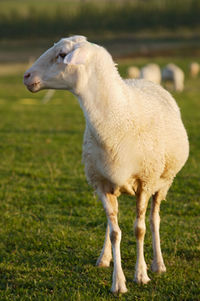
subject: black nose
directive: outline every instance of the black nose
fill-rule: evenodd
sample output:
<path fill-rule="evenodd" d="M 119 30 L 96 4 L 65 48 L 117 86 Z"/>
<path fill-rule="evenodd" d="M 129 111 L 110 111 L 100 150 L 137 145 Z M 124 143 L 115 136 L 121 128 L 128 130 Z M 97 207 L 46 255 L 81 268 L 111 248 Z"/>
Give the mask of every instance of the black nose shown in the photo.
<path fill-rule="evenodd" d="M 29 73 L 25 73 L 24 75 L 24 79 L 28 79 L 29 78 L 31 74 Z"/>

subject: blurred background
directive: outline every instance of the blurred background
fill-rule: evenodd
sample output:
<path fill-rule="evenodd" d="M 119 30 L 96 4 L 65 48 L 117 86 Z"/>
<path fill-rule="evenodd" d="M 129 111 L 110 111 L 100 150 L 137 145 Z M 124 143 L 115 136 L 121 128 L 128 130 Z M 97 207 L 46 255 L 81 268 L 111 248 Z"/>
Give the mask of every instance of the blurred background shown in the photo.
<path fill-rule="evenodd" d="M 41 53 L 61 38 L 76 34 L 81 34 L 87 36 L 90 41 L 101 44 L 108 49 L 119 64 L 119 70 L 123 77 L 140 77 L 139 72 L 137 76 L 129 73 L 128 67 L 135 64 L 137 68 L 141 68 L 150 62 L 156 62 L 162 69 L 168 62 L 174 62 L 182 67 L 186 77 L 190 72 L 189 67 L 192 61 L 198 62 L 200 54 L 200 0 L 100 0 L 7 0 L 0 0 L 0 75 L 12 74 L 24 71 Z"/>
<path fill-rule="evenodd" d="M 52 45 L 53 42 L 72 34 L 82 34 L 87 36 L 91 40 L 101 44 L 108 48 L 116 58 L 139 56 L 193 55 L 197 57 L 200 53 L 200 0 L 194 0 L 100 0 L 30 0 L 0 0 L 0 62 L 24 62 L 39 55 L 43 50 Z"/>
<path fill-rule="evenodd" d="M 169 61 L 181 66 L 186 77 L 191 73 L 190 66 L 191 62 L 195 61 L 199 64 L 200 48 L 200 0 L 100 0 L 22 0 L 0 0 L 0 75 L 6 75 L 23 72 L 43 51 L 52 46 L 53 43 L 64 37 L 75 34 L 81 34 L 87 36 L 90 41 L 101 44 L 109 50 L 113 56 L 115 61 L 119 64 L 119 70 L 122 76 L 127 77 L 141 77 L 140 70 L 135 74 L 129 72 L 128 68 L 133 65 L 138 68 L 142 68 L 149 63 L 157 63 L 162 69 Z"/>
<path fill-rule="evenodd" d="M 91 41 L 107 48 L 111 53 L 119 67 L 120 74 L 124 77 L 145 77 L 150 80 L 155 80 L 145 75 L 143 68 L 150 63 L 156 64 L 160 69 L 160 80 L 155 81 L 174 91 L 187 89 L 187 79 L 199 77 L 200 49 L 200 0 L 100 0 L 4 0 L 0 0 L 0 76 L 3 77 L 18 74 L 20 79 L 27 67 L 31 65 L 37 57 L 61 38 L 76 34 L 85 35 Z M 166 76 L 163 77 L 163 71 L 171 62 L 183 72 L 182 89 L 177 89 L 173 78 L 170 85 L 166 84 Z M 46 99 L 51 99 L 53 92 Z M 129 70 L 129 66 L 137 69 Z M 4 80 L 8 83 L 8 77 Z M 155 71 L 146 71 L 154 73 Z"/>

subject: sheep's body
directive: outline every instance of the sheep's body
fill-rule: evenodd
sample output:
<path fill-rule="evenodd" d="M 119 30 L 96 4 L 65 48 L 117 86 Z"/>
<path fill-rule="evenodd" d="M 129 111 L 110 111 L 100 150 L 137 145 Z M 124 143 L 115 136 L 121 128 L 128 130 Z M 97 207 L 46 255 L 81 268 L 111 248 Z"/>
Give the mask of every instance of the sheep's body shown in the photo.
<path fill-rule="evenodd" d="M 135 78 L 133 79 L 138 78 L 139 78 L 140 74 L 140 71 L 138 67 L 134 66 L 130 66 L 127 71 L 128 78 Z"/>
<path fill-rule="evenodd" d="M 78 98 L 86 120 L 86 128 L 84 136 L 83 153 L 83 159 L 87 178 L 101 200 L 106 212 L 108 222 L 104 246 L 97 262 L 98 266 L 109 266 L 111 259 L 111 244 L 113 249 L 114 265 L 112 292 L 126 292 L 125 279 L 121 265 L 120 245 L 121 233 L 117 219 L 118 206 L 117 201 L 117 196 L 124 192 L 132 195 L 137 194 L 137 216 L 135 224 L 135 233 L 137 240 L 137 259 L 135 275 L 135 280 L 139 283 L 147 283 L 149 280 L 143 252 L 143 246 L 145 231 L 145 214 L 149 198 L 153 195 L 151 214 L 151 225 L 154 257 L 152 267 L 153 271 L 162 272 L 166 270 L 161 253 L 159 233 L 159 208 L 161 200 L 164 199 L 174 177 L 184 164 L 188 156 L 188 141 L 186 132 L 182 123 L 179 110 L 172 96 L 161 87 L 145 80 L 122 80 L 111 57 L 105 49 L 84 40 L 80 43 L 65 39 L 57 44 L 39 59 L 25 75 L 25 82 L 30 91 L 37 91 L 51 85 L 51 88 L 70 89 Z M 52 61 L 51 57 L 55 57 L 58 63 L 54 63 L 54 74 L 47 80 L 47 72 L 43 74 L 45 57 L 47 62 Z M 62 54 L 64 48 L 68 51 L 62 63 L 57 50 Z"/>
<path fill-rule="evenodd" d="M 162 79 L 165 83 L 165 81 L 169 81 L 173 83 L 174 90 L 179 92 L 183 91 L 184 87 L 184 72 L 179 67 L 172 63 L 170 63 L 163 68 L 162 73 Z"/>
<path fill-rule="evenodd" d="M 190 75 L 190 76 L 194 78 L 198 76 L 200 68 L 199 64 L 196 62 L 192 62 L 189 67 Z"/>
<path fill-rule="evenodd" d="M 148 80 L 154 83 L 159 84 L 161 83 L 161 74 L 160 67 L 156 64 L 155 64 L 152 63 L 145 66 L 140 70 L 140 74 L 139 78 Z"/>
<path fill-rule="evenodd" d="M 186 133 L 180 118 L 180 112 L 175 102 L 169 93 L 161 87 L 145 80 L 125 80 L 126 94 L 126 102 L 120 112 L 116 111 L 109 114 L 107 105 L 105 110 L 102 114 L 102 129 L 103 137 L 98 139 L 92 131 L 88 122 L 84 140 L 83 156 L 88 180 L 95 189 L 98 189 L 100 183 L 107 181 L 111 187 L 117 194 L 121 191 L 131 192 L 134 193 L 138 180 L 144 182 L 146 188 L 152 195 L 164 185 L 163 178 L 166 182 L 166 186 L 171 183 L 174 177 L 183 165 L 188 155 L 187 140 Z M 109 124 L 110 120 L 115 116 L 118 124 Z M 104 87 L 99 87 L 99 90 L 106 92 Z M 109 133 L 108 139 L 103 133 Z"/>

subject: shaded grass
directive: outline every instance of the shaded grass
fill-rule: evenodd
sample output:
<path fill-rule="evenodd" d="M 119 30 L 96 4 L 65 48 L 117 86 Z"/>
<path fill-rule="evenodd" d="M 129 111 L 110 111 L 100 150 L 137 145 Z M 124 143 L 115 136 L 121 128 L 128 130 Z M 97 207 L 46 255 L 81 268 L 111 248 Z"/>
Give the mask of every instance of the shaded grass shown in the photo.
<path fill-rule="evenodd" d="M 1 156 L 0 175 L 0 300 L 116 300 L 110 292 L 112 268 L 105 269 L 94 267 L 103 243 L 106 220 L 102 206 L 93 196 L 93 192 L 86 183 L 81 158 L 82 139 L 84 128 L 84 120 L 76 99 L 69 92 L 58 91 L 51 102 L 45 106 L 39 103 L 45 92 L 30 94 L 21 83 L 21 75 L 13 76 L 1 77 L 0 86 L 0 152 Z M 199 79 L 193 80 L 187 78 L 185 91 L 175 96 L 181 108 L 183 119 L 189 134 L 191 151 L 189 160 L 177 177 L 168 195 L 168 201 L 161 204 L 161 238 L 163 253 L 168 272 L 160 276 L 149 272 L 151 283 L 144 286 L 138 286 L 133 282 L 134 268 L 136 260 L 136 245 L 133 233 L 133 223 L 135 216 L 135 198 L 124 196 L 119 198 L 120 209 L 119 220 L 123 235 L 122 246 L 122 261 L 129 291 L 121 300 L 199 300 L 199 269 L 200 247 L 199 240 L 200 188 L 199 179 L 200 173 L 199 160 L 200 135 L 199 128 L 200 124 Z M 152 258 L 151 239 L 148 218 L 147 220 L 147 233 L 145 239 L 145 257 L 149 268 Z M 125 65 L 122 61 L 119 67 L 121 73 L 125 74 Z M 137 65 L 144 64 L 146 59 L 134 61 Z M 180 60 L 181 67 L 186 68 L 186 62 Z M 165 59 L 156 59 L 160 63 L 166 63 Z"/>

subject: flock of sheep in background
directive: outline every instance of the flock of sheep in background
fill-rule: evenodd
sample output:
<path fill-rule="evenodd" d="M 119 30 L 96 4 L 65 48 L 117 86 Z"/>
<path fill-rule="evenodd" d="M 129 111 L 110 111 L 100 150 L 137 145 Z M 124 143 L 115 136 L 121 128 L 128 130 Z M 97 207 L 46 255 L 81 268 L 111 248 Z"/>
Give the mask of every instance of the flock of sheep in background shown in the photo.
<path fill-rule="evenodd" d="M 138 67 L 134 66 L 130 66 L 127 71 L 128 78 L 139 78 L 149 80 L 157 84 L 161 84 L 161 82 L 165 83 L 167 82 L 171 82 L 173 86 L 174 91 L 179 91 L 179 92 L 183 91 L 184 87 L 184 80 L 185 76 L 183 70 L 179 67 L 176 65 L 172 63 L 167 64 L 161 71 L 160 66 L 154 63 L 150 63 L 141 68 L 140 70 Z M 189 72 L 191 77 L 195 78 L 198 74 L 200 70 L 200 65 L 196 62 L 192 62 L 189 67 Z"/>

